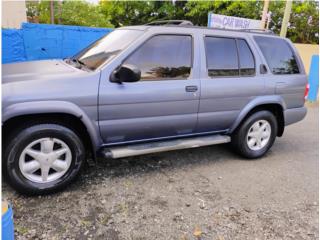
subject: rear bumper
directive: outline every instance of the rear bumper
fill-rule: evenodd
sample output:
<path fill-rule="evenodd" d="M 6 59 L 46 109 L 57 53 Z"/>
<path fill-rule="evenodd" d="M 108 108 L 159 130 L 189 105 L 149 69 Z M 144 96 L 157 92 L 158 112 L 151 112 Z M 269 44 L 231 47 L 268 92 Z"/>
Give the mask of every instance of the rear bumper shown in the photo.
<path fill-rule="evenodd" d="M 284 118 L 285 124 L 286 126 L 297 122 L 302 120 L 306 115 L 307 111 L 307 108 L 305 107 L 301 107 L 299 108 L 294 108 L 288 109 L 284 111 Z"/>

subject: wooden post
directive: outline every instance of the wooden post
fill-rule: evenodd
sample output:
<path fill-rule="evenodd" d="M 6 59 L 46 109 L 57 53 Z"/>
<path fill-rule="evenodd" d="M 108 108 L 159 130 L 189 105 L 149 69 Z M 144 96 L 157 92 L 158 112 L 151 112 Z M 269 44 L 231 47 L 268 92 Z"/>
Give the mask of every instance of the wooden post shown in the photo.
<path fill-rule="evenodd" d="M 291 0 L 287 0 L 286 3 L 285 11 L 284 13 L 281 29 L 280 36 L 282 37 L 286 37 L 287 30 L 288 26 L 288 24 L 290 17 L 292 5 L 292 1 Z"/>
<path fill-rule="evenodd" d="M 265 25 L 268 11 L 269 5 L 269 0 L 264 0 L 264 4 L 262 16 L 261 23 L 261 29 L 265 29 Z"/>

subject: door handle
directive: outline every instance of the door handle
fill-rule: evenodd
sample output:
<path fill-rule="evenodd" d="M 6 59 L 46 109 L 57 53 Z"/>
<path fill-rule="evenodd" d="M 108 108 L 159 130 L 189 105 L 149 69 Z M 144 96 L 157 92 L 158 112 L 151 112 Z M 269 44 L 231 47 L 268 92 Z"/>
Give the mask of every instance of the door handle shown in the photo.
<path fill-rule="evenodd" d="M 283 88 L 287 87 L 287 83 L 285 82 L 276 82 L 276 88 Z"/>
<path fill-rule="evenodd" d="M 196 92 L 198 89 L 198 87 L 196 86 L 186 86 L 185 88 L 186 92 Z"/>

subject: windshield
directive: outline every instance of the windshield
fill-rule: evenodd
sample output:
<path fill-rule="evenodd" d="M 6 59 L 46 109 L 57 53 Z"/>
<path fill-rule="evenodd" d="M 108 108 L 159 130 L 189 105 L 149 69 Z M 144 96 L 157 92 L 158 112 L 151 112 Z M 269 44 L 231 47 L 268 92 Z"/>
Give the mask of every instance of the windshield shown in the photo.
<path fill-rule="evenodd" d="M 120 29 L 113 31 L 104 37 L 92 44 L 87 48 L 83 50 L 79 53 L 73 58 L 75 61 L 80 63 L 84 65 L 91 70 L 94 70 L 106 62 L 110 61 L 113 58 L 132 42 L 140 36 L 142 32 L 138 30 L 127 30 L 123 29 L 123 30 Z"/>

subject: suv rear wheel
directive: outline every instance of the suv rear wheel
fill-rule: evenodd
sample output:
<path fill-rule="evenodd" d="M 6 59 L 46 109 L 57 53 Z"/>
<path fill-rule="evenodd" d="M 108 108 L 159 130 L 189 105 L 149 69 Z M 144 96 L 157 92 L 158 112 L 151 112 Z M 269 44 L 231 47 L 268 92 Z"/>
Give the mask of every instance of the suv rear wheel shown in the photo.
<path fill-rule="evenodd" d="M 232 138 L 232 144 L 235 149 L 238 153 L 244 157 L 251 159 L 258 158 L 262 156 L 270 149 L 274 142 L 276 137 L 277 129 L 278 131 L 277 121 L 275 117 L 271 112 L 267 111 L 260 111 L 254 113 L 246 119 L 233 135 Z"/>
<path fill-rule="evenodd" d="M 4 165 L 3 169 L 10 185 L 20 192 L 26 194 L 44 194 L 57 191 L 67 186 L 78 175 L 85 158 L 85 149 L 79 137 L 73 130 L 58 124 L 37 124 L 39 125 L 30 126 L 18 131 L 11 136 L 5 149 L 5 153 L 3 161 Z"/>

